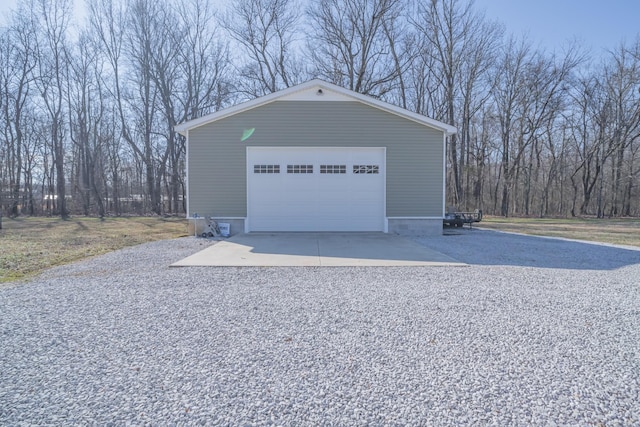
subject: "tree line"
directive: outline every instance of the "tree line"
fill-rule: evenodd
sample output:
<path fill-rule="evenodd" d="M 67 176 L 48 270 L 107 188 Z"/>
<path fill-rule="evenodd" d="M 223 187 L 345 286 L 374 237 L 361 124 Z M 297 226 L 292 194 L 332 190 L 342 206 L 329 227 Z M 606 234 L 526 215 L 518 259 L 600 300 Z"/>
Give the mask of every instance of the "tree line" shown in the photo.
<path fill-rule="evenodd" d="M 640 216 L 640 38 L 613 46 L 607 52 L 587 52 L 579 42 L 567 43 L 561 51 L 546 51 L 526 36 L 505 33 L 504 24 L 491 20 L 470 0 L 229 0 L 223 7 L 199 0 L 87 0 L 82 21 L 75 22 L 72 0 L 21 0 L 0 26 L 0 207 L 5 215 L 67 215 L 181 214 L 185 212 L 185 139 L 173 131 L 174 125 L 317 77 L 458 127 L 447 143 L 447 204 L 465 210 L 480 208 L 489 214 L 540 216 Z"/>

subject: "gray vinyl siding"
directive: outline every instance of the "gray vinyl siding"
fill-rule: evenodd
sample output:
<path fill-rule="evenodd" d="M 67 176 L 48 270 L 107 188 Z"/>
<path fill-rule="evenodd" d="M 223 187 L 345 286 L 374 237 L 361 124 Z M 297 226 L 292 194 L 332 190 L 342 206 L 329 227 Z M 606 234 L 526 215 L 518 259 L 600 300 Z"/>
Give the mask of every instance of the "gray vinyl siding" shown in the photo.
<path fill-rule="evenodd" d="M 407 217 L 441 216 L 443 205 L 443 132 L 387 112 L 356 102 L 302 101 L 276 101 L 190 130 L 188 154 L 189 178 L 189 213 L 226 217 L 245 217 L 247 209 L 246 190 L 246 146 L 386 147 L 387 209 L 386 216 Z M 241 143 L 242 131 L 255 127 L 253 135 Z"/>

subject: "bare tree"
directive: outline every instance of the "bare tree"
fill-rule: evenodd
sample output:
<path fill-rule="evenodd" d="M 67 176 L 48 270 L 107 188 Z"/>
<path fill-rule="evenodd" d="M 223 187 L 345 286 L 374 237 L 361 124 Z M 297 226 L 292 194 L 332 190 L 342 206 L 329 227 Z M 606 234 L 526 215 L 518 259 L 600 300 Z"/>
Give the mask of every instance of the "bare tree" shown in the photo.
<path fill-rule="evenodd" d="M 502 128 L 503 148 L 503 165 L 504 177 L 501 214 L 507 216 L 511 208 L 529 215 L 532 196 L 533 183 L 538 181 L 542 162 L 542 143 L 545 137 L 552 136 L 555 123 L 564 107 L 568 81 L 574 68 L 581 60 L 571 50 L 559 60 L 555 56 L 551 56 L 539 51 L 531 52 L 528 56 L 524 50 L 515 50 L 514 61 L 504 60 L 505 69 L 500 69 L 500 74 L 507 77 L 503 82 L 499 76 L 495 96 L 499 106 L 507 105 L 509 100 L 514 101 L 509 108 L 499 108 L 502 114 L 503 125 L 511 124 Z M 510 207 L 511 193 L 516 196 L 514 205 Z"/>
<path fill-rule="evenodd" d="M 500 213 L 504 217 L 510 215 L 510 198 L 517 166 L 524 153 L 525 146 L 522 137 L 524 129 L 523 116 L 519 110 L 524 105 L 525 89 L 525 68 L 531 49 L 527 42 L 510 39 L 504 49 L 496 73 L 496 82 L 492 90 L 495 105 L 500 124 L 501 154 L 501 168 L 503 172 L 502 181 L 502 199 Z M 500 185 L 496 182 L 496 188 Z"/>
<path fill-rule="evenodd" d="M 126 9 L 111 0 L 103 0 L 90 8 L 90 20 L 105 52 L 112 71 L 111 89 L 115 102 L 122 137 L 136 157 L 139 165 L 143 170 L 145 194 L 151 211 L 157 214 L 162 213 L 161 173 L 160 169 L 166 149 L 158 130 L 158 106 L 160 102 L 158 88 L 154 81 L 153 68 L 159 57 L 158 52 L 168 45 L 165 21 L 168 12 L 165 4 L 146 0 L 133 0 Z"/>
<path fill-rule="evenodd" d="M 128 128 L 121 124 L 128 123 L 124 100 L 125 86 L 124 71 L 126 67 L 124 43 L 126 27 L 126 13 L 123 2 L 116 0 L 102 0 L 88 3 L 90 32 L 95 41 L 97 48 L 101 53 L 96 59 L 103 64 L 100 82 L 104 99 L 108 96 L 110 104 L 101 125 L 101 138 L 105 139 L 110 174 L 111 200 L 110 208 L 119 216 L 123 211 L 121 200 L 126 193 L 130 196 L 131 191 L 126 189 L 123 180 L 123 165 L 129 161 L 125 156 L 125 151 L 121 145 L 122 140 L 131 141 L 131 137 L 125 138 L 128 134 Z"/>
<path fill-rule="evenodd" d="M 0 106 L 2 110 L 3 121 L 2 134 L 6 143 L 6 149 L 5 160 L 8 189 L 7 194 L 9 203 L 8 210 L 9 215 L 16 217 L 19 213 L 18 206 L 21 200 L 21 189 L 23 185 L 22 175 L 29 172 L 25 170 L 25 164 L 23 157 L 26 142 L 29 137 L 29 131 L 28 124 L 30 108 L 30 96 L 33 89 L 34 71 L 37 65 L 35 38 L 35 29 L 24 9 L 12 15 L 10 25 L 0 36 L 0 60 L 4 65 L 0 70 Z M 0 203 L 0 210 L 4 207 Z"/>
<path fill-rule="evenodd" d="M 572 216 L 589 214 L 589 206 L 597 184 L 601 179 L 604 165 L 611 153 L 605 149 L 605 136 L 608 120 L 608 111 L 607 102 L 601 83 L 594 77 L 588 76 L 579 79 L 576 86 L 572 92 L 573 107 L 571 111 L 570 122 L 571 133 L 569 138 L 572 143 L 571 153 L 573 158 L 574 169 L 570 177 L 574 191 L 571 212 Z M 579 211 L 576 208 L 579 193 L 581 193 L 582 202 Z"/>
<path fill-rule="evenodd" d="M 574 189 L 572 215 L 593 213 L 590 208 L 594 196 L 597 204 L 595 214 L 599 217 L 606 215 L 615 216 L 632 211 L 631 204 L 636 177 L 635 160 L 635 144 L 640 136 L 640 100 L 639 87 L 640 69 L 637 57 L 626 46 L 621 46 L 616 51 L 612 51 L 602 66 L 594 69 L 586 76 L 580 79 L 572 91 L 571 128 L 571 138 L 575 160 L 571 180 Z M 581 200 L 580 209 L 576 210 L 578 195 Z"/>
<path fill-rule="evenodd" d="M 444 92 L 438 89 L 442 87 L 442 75 L 439 71 L 440 67 L 436 59 L 436 54 L 432 51 L 436 48 L 422 37 L 416 36 L 417 53 L 415 58 L 411 63 L 405 75 L 405 79 L 408 89 L 408 96 L 407 105 L 409 109 L 416 112 L 442 121 L 446 121 L 447 105 Z"/>
<path fill-rule="evenodd" d="M 178 13 L 179 30 L 174 33 L 174 42 L 179 46 L 173 82 L 166 86 L 168 90 L 164 91 L 163 100 L 170 98 L 171 102 L 164 101 L 168 127 L 167 132 L 171 147 L 169 154 L 170 192 L 174 212 L 178 212 L 179 191 L 182 198 L 182 212 L 186 211 L 186 190 L 184 182 L 185 139 L 172 130 L 175 124 L 196 118 L 208 113 L 219 110 L 228 103 L 232 86 L 229 75 L 229 53 L 226 44 L 219 41 L 219 32 L 215 26 L 214 14 L 209 4 L 196 0 L 182 0 Z"/>
<path fill-rule="evenodd" d="M 87 32 L 80 32 L 77 44 L 77 55 L 73 55 L 69 62 L 70 70 L 68 96 L 69 110 L 70 138 L 74 145 L 74 193 L 81 202 L 82 206 L 82 212 L 86 215 L 95 213 L 91 206 L 95 203 L 97 207 L 97 212 L 100 217 L 104 216 L 106 212 L 104 200 L 104 178 L 105 160 L 103 152 L 104 144 L 104 139 L 100 133 L 105 109 L 105 102 L 107 97 L 100 80 L 102 72 L 102 62 L 97 59 L 98 51 L 96 45 Z"/>
<path fill-rule="evenodd" d="M 554 138 L 554 129 L 558 126 L 556 122 L 567 105 L 565 100 L 569 91 L 569 85 L 574 69 L 583 61 L 582 57 L 575 48 L 570 46 L 562 56 L 555 54 L 549 55 L 544 52 L 538 51 L 531 59 L 527 66 L 524 106 L 522 110 L 526 118 L 526 126 L 524 130 L 524 134 L 521 138 L 529 149 L 524 155 L 522 169 L 524 177 L 520 210 L 526 215 L 530 215 L 531 203 L 536 189 L 534 185 L 538 182 L 544 162 L 542 150 L 549 146 L 542 145 L 545 138 Z"/>
<path fill-rule="evenodd" d="M 228 103 L 231 95 L 232 85 L 229 68 L 230 61 L 227 43 L 223 42 L 221 33 L 215 26 L 214 14 L 208 3 L 197 0 L 181 0 L 178 14 L 180 18 L 181 28 L 179 35 L 182 41 L 178 59 L 182 81 L 176 92 L 183 116 L 180 121 L 190 120 L 220 109 Z"/>
<path fill-rule="evenodd" d="M 420 46 L 418 42 L 419 38 L 414 28 L 410 23 L 410 17 L 413 12 L 409 1 L 405 0 L 401 2 L 398 14 L 392 19 L 387 19 L 382 22 L 383 30 L 387 40 L 390 59 L 395 69 L 395 74 L 396 78 L 394 86 L 389 94 L 384 98 L 389 102 L 396 104 L 406 109 L 410 109 L 410 104 L 412 101 L 411 93 L 412 75 L 411 71 L 420 53 Z"/>
<path fill-rule="evenodd" d="M 233 40 L 237 43 L 244 55 L 239 60 L 238 69 L 242 78 L 238 83 L 241 91 L 251 97 L 261 96 L 298 83 L 304 78 L 303 67 L 296 54 L 297 33 L 299 35 L 300 7 L 298 0 L 232 0 L 224 21 L 224 26 Z"/>
<path fill-rule="evenodd" d="M 332 82 L 357 92 L 377 97 L 381 97 L 391 91 L 398 76 L 398 65 L 390 54 L 391 21 L 400 15 L 401 0 L 320 0 L 311 4 L 308 15 L 313 32 L 308 48 L 315 68 L 314 73 Z"/>
<path fill-rule="evenodd" d="M 36 80 L 41 96 L 50 131 L 49 136 L 51 147 L 50 153 L 55 171 L 55 190 L 49 193 L 55 196 L 55 212 L 64 218 L 69 214 L 66 201 L 65 157 L 67 130 L 64 107 L 66 97 L 65 90 L 67 76 L 68 50 L 66 35 L 69 25 L 72 3 L 68 0 L 36 0 L 33 6 L 33 19 L 40 23 L 37 34 L 38 76 Z"/>
<path fill-rule="evenodd" d="M 51 215 L 166 212 L 184 212 L 185 139 L 173 131 L 175 124 L 218 110 L 241 98 L 261 96 L 295 84 L 313 74 L 352 90 L 377 97 L 456 126 L 460 132 L 447 142 L 447 201 L 463 208 L 479 207 L 503 215 L 640 215 L 640 41 L 616 47 L 600 64 L 585 62 L 579 79 L 573 73 L 584 63 L 576 48 L 555 55 L 532 47 L 527 40 L 502 39 L 502 26 L 488 21 L 471 0 L 321 0 L 309 3 L 298 0 L 230 0 L 221 24 L 210 3 L 197 0 L 96 0 L 87 3 L 88 19 L 85 29 L 70 33 L 71 0 L 18 0 L 19 9 L 0 30 L 0 146 L 0 207 L 12 215 L 45 212 Z"/>
<path fill-rule="evenodd" d="M 627 158 L 631 153 L 629 149 L 640 137 L 640 62 L 636 43 L 635 52 L 623 45 L 611 53 L 610 64 L 605 67 L 604 81 L 611 110 L 610 115 L 609 146 L 614 155 L 611 167 L 611 179 L 609 216 L 618 216 L 624 211 L 630 211 L 630 198 L 625 198 L 633 185 L 633 163 L 625 165 Z M 599 213 L 604 210 L 600 206 Z"/>
<path fill-rule="evenodd" d="M 488 22 L 483 15 L 475 11 L 472 0 L 431 0 L 419 3 L 416 17 L 411 20 L 421 39 L 421 49 L 428 62 L 436 66 L 437 71 L 427 70 L 428 73 L 437 73 L 429 90 L 441 92 L 440 98 L 444 104 L 445 114 L 438 119 L 459 127 L 459 134 L 450 136 L 449 145 L 449 155 L 453 184 L 453 203 L 466 205 L 465 178 L 465 167 L 469 162 L 470 124 L 474 115 L 481 110 L 488 97 L 490 85 L 488 71 L 494 62 L 497 48 L 503 29 L 495 23 Z"/>

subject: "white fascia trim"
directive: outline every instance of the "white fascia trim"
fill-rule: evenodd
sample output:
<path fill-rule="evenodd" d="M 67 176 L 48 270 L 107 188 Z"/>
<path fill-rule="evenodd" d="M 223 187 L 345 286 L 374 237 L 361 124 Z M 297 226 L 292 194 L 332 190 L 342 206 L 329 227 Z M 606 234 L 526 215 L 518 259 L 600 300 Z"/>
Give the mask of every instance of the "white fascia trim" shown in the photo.
<path fill-rule="evenodd" d="M 457 128 L 428 117 L 402 108 L 386 102 L 355 92 L 349 91 L 351 97 L 355 98 L 364 104 L 377 108 L 413 121 L 436 129 L 442 131 L 445 135 L 449 135 L 457 133 Z M 339 89 L 346 90 L 342 88 L 335 86 Z"/>
<path fill-rule="evenodd" d="M 204 116 L 199 118 L 176 125 L 173 129 L 177 132 L 184 135 L 186 131 L 203 125 L 274 101 L 315 87 L 335 92 L 341 94 L 378 109 L 392 113 L 416 122 L 436 129 L 442 131 L 447 135 L 458 133 L 455 127 L 385 102 L 341 87 L 324 81 L 319 79 L 314 79 L 298 85 L 291 87 L 248 101 L 244 102 Z"/>
<path fill-rule="evenodd" d="M 357 92 L 352 91 L 336 85 L 315 78 L 307 83 L 319 86 L 324 89 L 330 90 L 357 100 L 365 104 L 384 111 L 395 114 L 402 117 L 433 128 L 442 131 L 447 135 L 455 134 L 458 130 L 455 127 L 420 114 L 410 111 L 400 107 Z"/>
<path fill-rule="evenodd" d="M 277 92 L 276 92 L 228 107 L 216 112 L 179 124 L 174 127 L 175 131 L 182 134 L 186 131 L 223 118 L 269 103 L 281 97 L 299 90 L 297 85 Z"/>

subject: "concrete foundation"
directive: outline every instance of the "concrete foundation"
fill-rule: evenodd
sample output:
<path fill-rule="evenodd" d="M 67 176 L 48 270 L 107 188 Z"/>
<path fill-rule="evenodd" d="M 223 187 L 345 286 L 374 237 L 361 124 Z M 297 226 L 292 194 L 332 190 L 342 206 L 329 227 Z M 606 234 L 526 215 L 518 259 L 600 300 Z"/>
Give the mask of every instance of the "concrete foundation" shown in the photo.
<path fill-rule="evenodd" d="M 208 230 L 207 226 L 208 224 L 207 218 L 203 217 L 194 218 L 189 216 L 188 221 L 188 235 L 200 236 L 205 230 Z M 226 223 L 230 224 L 230 235 L 233 235 L 244 232 L 244 219 L 240 219 L 220 218 L 215 217 L 212 219 L 218 223 Z"/>
<path fill-rule="evenodd" d="M 244 233 L 244 225 L 245 221 L 244 219 L 217 217 L 215 217 L 215 221 L 219 223 L 226 223 L 230 224 L 230 237 L 237 234 Z"/>
<path fill-rule="evenodd" d="M 443 231 L 443 223 L 442 219 L 423 219 L 401 218 L 388 218 L 388 232 L 394 234 L 409 236 L 431 236 L 442 235 Z"/>
<path fill-rule="evenodd" d="M 429 236 L 442 235 L 443 231 L 443 224 L 442 219 L 423 219 L 401 218 L 388 218 L 388 233 L 407 236 Z M 217 223 L 226 223 L 230 224 L 230 235 L 232 236 L 240 233 L 244 233 L 245 220 L 236 218 L 213 217 Z M 189 234 L 200 236 L 207 228 L 207 220 L 203 217 L 197 218 L 188 218 L 189 222 Z"/>

